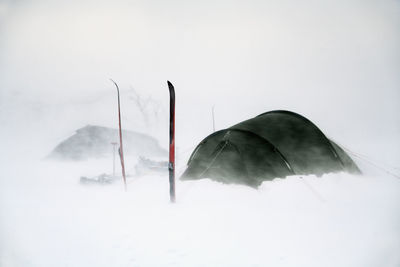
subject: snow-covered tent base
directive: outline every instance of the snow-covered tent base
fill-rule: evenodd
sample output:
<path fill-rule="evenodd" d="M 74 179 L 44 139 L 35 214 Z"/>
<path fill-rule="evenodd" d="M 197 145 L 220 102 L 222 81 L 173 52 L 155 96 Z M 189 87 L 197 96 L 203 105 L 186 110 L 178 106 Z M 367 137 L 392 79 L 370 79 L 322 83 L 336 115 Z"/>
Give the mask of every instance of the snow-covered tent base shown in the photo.
<path fill-rule="evenodd" d="M 226 183 L 238 183 L 257 187 L 264 181 L 276 178 L 283 178 L 290 175 L 306 175 L 310 174 L 321 175 L 325 173 L 345 171 L 351 173 L 360 173 L 359 169 L 350 157 L 336 144 L 325 136 L 312 122 L 300 115 L 289 111 L 278 110 L 264 113 L 254 118 L 245 121 L 226 129 L 215 132 L 204 139 L 193 152 L 188 162 L 188 167 L 180 178 L 184 180 L 207 178 Z"/>

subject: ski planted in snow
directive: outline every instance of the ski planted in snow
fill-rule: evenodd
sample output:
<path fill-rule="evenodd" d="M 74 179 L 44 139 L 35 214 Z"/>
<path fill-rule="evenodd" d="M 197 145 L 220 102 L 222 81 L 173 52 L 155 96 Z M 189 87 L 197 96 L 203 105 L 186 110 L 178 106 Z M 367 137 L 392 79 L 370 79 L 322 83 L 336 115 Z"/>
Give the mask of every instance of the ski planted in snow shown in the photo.
<path fill-rule="evenodd" d="M 170 99 L 170 108 L 169 141 L 169 163 L 168 167 L 169 171 L 169 175 L 170 195 L 170 200 L 173 204 L 174 203 L 176 199 L 175 192 L 175 92 L 174 87 L 171 82 L 167 81 L 168 87 L 169 87 Z"/>
<path fill-rule="evenodd" d="M 122 170 L 122 174 L 124 182 L 124 186 L 126 192 L 127 190 L 127 186 L 125 173 L 125 169 L 123 151 L 122 132 L 121 121 L 120 102 L 120 95 L 119 88 L 116 82 L 111 79 L 109 79 L 113 82 L 117 89 L 118 97 L 118 109 L 119 127 L 119 131 L 120 145 L 119 152 Z"/>

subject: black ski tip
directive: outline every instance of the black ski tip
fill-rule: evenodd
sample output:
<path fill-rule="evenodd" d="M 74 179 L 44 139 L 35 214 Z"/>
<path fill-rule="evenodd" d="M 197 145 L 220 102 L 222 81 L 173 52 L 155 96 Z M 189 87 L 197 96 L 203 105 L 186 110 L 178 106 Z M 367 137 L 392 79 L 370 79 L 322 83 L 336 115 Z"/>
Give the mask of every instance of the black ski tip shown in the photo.
<path fill-rule="evenodd" d="M 174 88 L 173 84 L 169 81 L 167 80 L 168 87 L 171 89 L 175 89 Z"/>

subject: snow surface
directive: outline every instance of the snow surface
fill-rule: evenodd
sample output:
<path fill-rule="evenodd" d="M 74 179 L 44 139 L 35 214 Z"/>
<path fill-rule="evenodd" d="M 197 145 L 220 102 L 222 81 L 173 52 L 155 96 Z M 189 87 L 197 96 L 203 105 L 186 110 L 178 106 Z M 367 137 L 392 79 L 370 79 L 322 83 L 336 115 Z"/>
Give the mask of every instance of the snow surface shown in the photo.
<path fill-rule="evenodd" d="M 20 169 L 8 169 L 8 176 L 13 179 L 1 179 L 0 199 L 1 233 L 0 266 L 179 266 L 400 266 L 400 179 L 388 176 L 353 176 L 346 174 L 329 174 L 319 178 L 314 176 L 301 177 L 295 176 L 263 183 L 259 190 L 239 185 L 227 185 L 207 180 L 177 182 L 177 204 L 169 203 L 167 175 L 130 178 L 126 194 L 121 182 L 105 186 L 83 186 L 78 183 L 80 175 L 93 173 L 109 165 L 109 161 L 90 161 L 79 163 L 64 163 L 49 161 L 33 162 Z"/>

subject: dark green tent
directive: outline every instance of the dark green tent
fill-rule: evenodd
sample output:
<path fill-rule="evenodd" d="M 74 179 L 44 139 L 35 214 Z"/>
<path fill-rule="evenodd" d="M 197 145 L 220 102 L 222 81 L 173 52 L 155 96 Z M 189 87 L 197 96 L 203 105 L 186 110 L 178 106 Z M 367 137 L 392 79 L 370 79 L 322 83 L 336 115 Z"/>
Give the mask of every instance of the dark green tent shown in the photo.
<path fill-rule="evenodd" d="M 300 115 L 290 111 L 278 110 L 264 113 L 254 118 L 245 121 L 226 129 L 215 132 L 204 139 L 196 148 L 189 159 L 187 168 L 180 179 L 186 180 L 209 178 L 226 183 L 238 183 L 258 187 L 263 181 L 281 178 L 291 175 L 303 175 L 314 174 L 319 176 L 325 173 L 345 171 L 352 173 L 360 173 L 359 169 L 348 155 L 336 144 L 325 136 L 312 122 Z"/>

